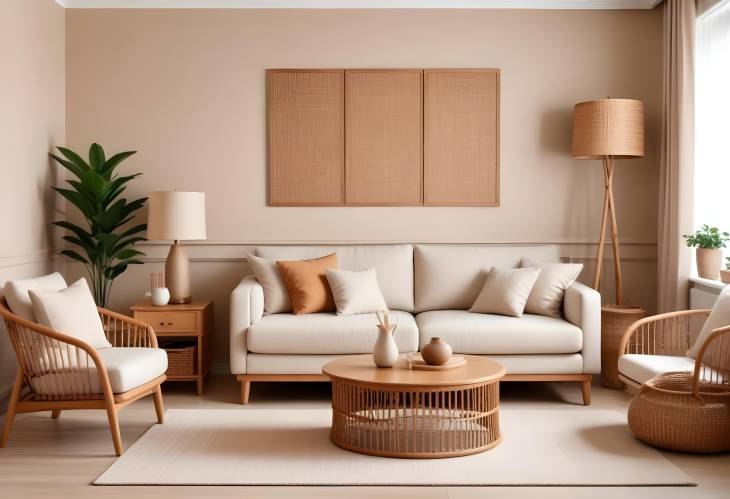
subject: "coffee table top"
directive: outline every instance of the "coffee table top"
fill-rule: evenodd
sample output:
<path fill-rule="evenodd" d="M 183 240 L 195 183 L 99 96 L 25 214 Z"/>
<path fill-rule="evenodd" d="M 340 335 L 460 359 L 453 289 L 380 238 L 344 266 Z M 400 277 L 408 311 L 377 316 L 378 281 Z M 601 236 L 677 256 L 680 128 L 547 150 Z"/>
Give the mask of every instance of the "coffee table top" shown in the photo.
<path fill-rule="evenodd" d="M 505 368 L 496 362 L 485 357 L 464 355 L 467 360 L 466 365 L 448 370 L 439 371 L 409 370 L 401 358 L 393 368 L 376 368 L 371 354 L 342 357 L 326 364 L 323 368 L 323 373 L 331 378 L 360 382 L 366 384 L 408 386 L 444 386 L 465 385 L 490 382 L 502 378 L 506 373 Z"/>

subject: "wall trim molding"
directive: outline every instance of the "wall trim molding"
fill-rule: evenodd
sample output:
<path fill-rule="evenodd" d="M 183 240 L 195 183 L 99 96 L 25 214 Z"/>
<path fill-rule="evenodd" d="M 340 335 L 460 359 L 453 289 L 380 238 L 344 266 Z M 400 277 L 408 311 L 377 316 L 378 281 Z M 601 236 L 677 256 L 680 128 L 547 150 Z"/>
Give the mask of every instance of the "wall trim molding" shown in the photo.
<path fill-rule="evenodd" d="M 469 245 L 537 245 L 551 244 L 560 245 L 597 245 L 597 237 L 553 238 L 538 239 L 532 238 L 497 238 L 455 241 L 449 240 L 425 240 L 417 241 L 400 239 L 384 240 L 299 240 L 283 239 L 279 240 L 269 239 L 211 239 L 196 241 L 184 241 L 185 246 L 253 246 L 276 245 L 366 245 L 394 244 Z M 621 246 L 656 246 L 658 241 L 651 239 L 635 239 L 627 238 L 620 241 Z M 168 246 L 172 243 L 166 241 L 148 240 L 138 243 L 139 246 Z M 607 240 L 606 245 L 613 244 Z"/>
<path fill-rule="evenodd" d="M 46 249 L 13 256 L 0 256 L 0 269 L 47 261 L 52 260 L 56 257 L 56 251 L 51 249 Z"/>
<path fill-rule="evenodd" d="M 217 9 L 228 8 L 251 9 L 531 9 L 564 10 L 568 9 L 583 10 L 646 9 L 653 9 L 662 0 L 503 0 L 55 0 L 61 7 L 74 9 L 95 8 L 120 8 L 141 9 L 158 8 L 173 9 Z"/>

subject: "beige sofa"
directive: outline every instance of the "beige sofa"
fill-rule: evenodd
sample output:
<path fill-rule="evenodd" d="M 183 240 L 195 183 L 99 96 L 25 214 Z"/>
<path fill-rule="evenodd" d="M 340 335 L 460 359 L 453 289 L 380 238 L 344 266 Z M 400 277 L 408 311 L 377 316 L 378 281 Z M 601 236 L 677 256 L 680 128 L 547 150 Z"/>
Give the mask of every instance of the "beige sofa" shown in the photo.
<path fill-rule="evenodd" d="M 399 324 L 395 337 L 400 352 L 415 352 L 433 336 L 439 336 L 452 345 L 455 353 L 489 356 L 506 367 L 508 374 L 505 380 L 545 381 L 576 381 L 582 384 L 584 403 L 590 404 L 590 375 L 600 372 L 600 296 L 595 290 L 576 282 L 565 291 L 562 319 L 526 314 L 520 318 L 467 312 L 482 287 L 487 270 L 492 267 L 517 267 L 523 256 L 546 262 L 559 261 L 558 247 L 549 245 L 516 246 L 494 245 L 394 245 L 302 246 L 263 246 L 256 249 L 256 255 L 273 260 L 286 260 L 314 258 L 337 251 L 340 268 L 351 270 L 375 268 L 383 296 Z M 247 404 L 251 381 L 325 381 L 321 369 L 324 364 L 340 356 L 370 353 L 377 335 L 376 318 L 371 314 L 340 316 L 330 312 L 305 315 L 279 314 L 264 315 L 264 298 L 263 289 L 253 275 L 244 278 L 231 294 L 230 331 L 230 368 L 241 383 L 241 403 Z"/>

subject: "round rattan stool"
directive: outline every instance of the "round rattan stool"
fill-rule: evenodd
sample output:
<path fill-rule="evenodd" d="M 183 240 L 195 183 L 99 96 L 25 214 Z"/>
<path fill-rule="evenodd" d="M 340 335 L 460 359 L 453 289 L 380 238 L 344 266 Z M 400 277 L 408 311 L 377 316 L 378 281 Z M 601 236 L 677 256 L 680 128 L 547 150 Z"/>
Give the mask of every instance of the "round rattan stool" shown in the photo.
<path fill-rule="evenodd" d="M 721 385 L 698 382 L 698 392 L 693 394 L 693 374 L 688 372 L 672 372 L 657 376 L 646 382 L 630 404 L 628 414 L 628 424 L 637 438 L 653 446 L 671 450 L 698 453 L 716 453 L 730 450 L 730 385 Z"/>

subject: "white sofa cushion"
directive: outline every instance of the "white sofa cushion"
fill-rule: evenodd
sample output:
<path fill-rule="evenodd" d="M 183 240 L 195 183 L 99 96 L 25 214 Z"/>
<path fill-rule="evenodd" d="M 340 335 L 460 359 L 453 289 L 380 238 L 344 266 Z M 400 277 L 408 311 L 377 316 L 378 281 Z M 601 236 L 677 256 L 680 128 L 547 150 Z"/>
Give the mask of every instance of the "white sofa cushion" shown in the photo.
<path fill-rule="evenodd" d="M 371 268 L 366 270 L 349 270 L 327 269 L 326 275 L 337 309 L 337 315 L 348 315 L 381 312 L 387 310 L 387 306 L 380 290 L 375 269 Z"/>
<path fill-rule="evenodd" d="M 483 286 L 488 270 L 493 267 L 512 268 L 518 267 L 523 256 L 546 262 L 559 262 L 559 252 L 556 245 L 515 246 L 439 245 L 416 245 L 414 250 L 415 308 L 416 312 L 436 310 L 466 310 L 471 307 Z"/>
<path fill-rule="evenodd" d="M 247 255 L 247 260 L 257 280 L 262 285 L 264 296 L 264 311 L 266 314 L 279 313 L 288 313 L 292 311 L 290 295 L 275 261 L 270 260 L 252 255 Z"/>
<path fill-rule="evenodd" d="M 307 315 L 275 314 L 264 316 L 248 329 L 247 338 L 248 350 L 256 353 L 279 354 L 356 354 L 371 353 L 376 339 L 378 330 L 377 326 L 378 322 L 375 314 L 363 314 L 344 316 L 338 316 L 333 313 L 316 313 Z M 399 311 L 390 311 L 391 319 L 399 324 L 393 337 L 400 352 L 412 352 L 418 350 L 418 331 L 414 317 L 410 313 Z"/>
<path fill-rule="evenodd" d="M 120 347 L 99 348 L 97 352 L 105 366 L 113 393 L 122 393 L 128 391 L 156 378 L 166 372 L 168 365 L 166 352 L 162 349 L 154 348 Z M 46 395 L 68 395 L 69 375 L 51 373 L 30 378 L 35 393 Z M 101 394 L 102 390 L 96 368 L 92 367 L 89 371 L 85 370 L 76 372 L 78 386 L 89 386 L 89 394 Z M 85 366 L 87 357 L 82 355 L 80 364 Z"/>
<path fill-rule="evenodd" d="M 262 246 L 256 248 L 256 255 L 271 260 L 296 260 L 318 258 L 336 251 L 340 270 L 363 270 L 375 267 L 377 273 L 380 289 L 389 309 L 412 312 L 414 308 L 413 283 L 413 246 L 406 244 L 394 245 L 308 246 Z"/>
<path fill-rule="evenodd" d="M 544 263 L 528 258 L 523 258 L 521 264 L 522 268 L 539 268 L 541 271 L 531 291 L 525 307 L 525 313 L 551 316 L 556 318 L 561 317 L 561 312 L 565 291 L 577 278 L 583 269 L 583 264 L 569 263 Z"/>
<path fill-rule="evenodd" d="M 420 345 L 423 346 L 432 337 L 441 337 L 452 346 L 454 353 L 473 354 L 563 354 L 580 352 L 582 345 L 582 332 L 578 327 L 564 320 L 543 316 L 526 314 L 519 318 L 506 316 L 478 314 L 459 310 L 422 312 L 415 317 L 420 333 Z"/>
<path fill-rule="evenodd" d="M 48 275 L 26 279 L 10 281 L 6 282 L 4 289 L 4 294 L 10 310 L 15 314 L 25 319 L 32 321 L 36 320 L 31 300 L 29 294 L 29 290 L 37 290 L 59 291 L 67 288 L 67 284 L 63 277 L 60 273 L 56 272 Z"/>
<path fill-rule="evenodd" d="M 541 271 L 540 269 L 530 268 L 503 269 L 494 267 L 490 270 L 483 287 L 469 311 L 476 313 L 505 315 L 515 317 L 521 317 L 531 291 Z"/>
<path fill-rule="evenodd" d="M 30 290 L 29 293 L 37 322 L 56 331 L 83 341 L 95 348 L 107 348 L 111 346 L 105 335 L 103 326 L 100 318 L 91 292 L 85 279 L 81 278 L 66 289 L 56 291 L 50 290 Z"/>

